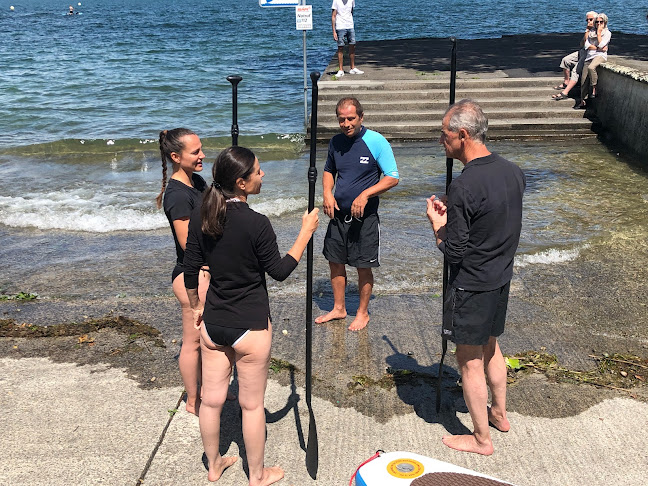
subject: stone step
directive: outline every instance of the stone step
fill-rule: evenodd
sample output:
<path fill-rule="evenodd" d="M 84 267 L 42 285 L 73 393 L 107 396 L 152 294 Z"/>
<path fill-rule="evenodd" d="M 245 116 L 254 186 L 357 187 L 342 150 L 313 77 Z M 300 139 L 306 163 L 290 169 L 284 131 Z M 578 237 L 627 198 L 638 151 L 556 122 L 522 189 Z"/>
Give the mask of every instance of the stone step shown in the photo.
<path fill-rule="evenodd" d="M 435 89 L 413 90 L 409 89 L 397 90 L 353 90 L 329 90 L 325 92 L 319 91 L 318 101 L 322 102 L 335 102 L 346 96 L 353 96 L 359 99 L 361 103 L 388 100 L 427 101 L 432 100 L 449 101 L 449 89 Z M 455 94 L 455 99 L 470 98 L 478 100 L 509 98 L 524 98 L 540 96 L 545 96 L 550 100 L 550 95 L 556 92 L 547 87 L 537 88 L 520 87 L 502 88 L 485 87 L 457 88 Z"/>
<path fill-rule="evenodd" d="M 597 135 L 589 129 L 572 129 L 566 132 L 559 132 L 551 130 L 544 131 L 538 130 L 527 131 L 523 130 L 512 132 L 513 131 L 488 132 L 488 140 L 554 140 L 558 141 L 578 139 L 588 139 L 595 138 Z M 438 143 L 438 138 L 433 134 L 417 133 L 395 132 L 388 135 L 388 140 L 392 143 L 406 142 L 411 141 L 428 142 L 434 144 Z M 318 135 L 317 144 L 327 144 L 331 138 Z M 306 143 L 310 143 L 310 138 L 307 134 Z"/>
<path fill-rule="evenodd" d="M 528 95 L 530 96 L 524 100 L 517 98 L 490 98 L 477 100 L 484 110 L 488 111 L 494 108 L 507 107 L 533 110 L 534 111 L 543 108 L 550 110 L 557 109 L 571 109 L 575 103 L 574 99 L 557 102 L 551 99 L 552 92 L 546 91 Z M 401 111 L 405 113 L 418 110 L 445 110 L 448 106 L 448 98 L 444 99 L 398 100 L 372 100 L 366 101 L 360 100 L 367 116 L 373 112 L 386 111 Z M 337 100 L 319 100 L 318 105 L 318 116 L 334 116 Z"/>
<path fill-rule="evenodd" d="M 325 80 L 320 82 L 318 106 L 318 140 L 326 140 L 340 131 L 334 114 L 337 101 L 344 96 L 357 96 L 365 108 L 364 124 L 368 127 L 381 133 L 390 140 L 437 140 L 443 115 L 448 105 L 449 91 L 449 76 L 434 76 L 435 79 L 374 81 L 348 75 L 336 81 Z M 595 136 L 591 130 L 592 122 L 584 117 L 584 111 L 572 110 L 575 100 L 553 101 L 550 96 L 558 92 L 550 88 L 560 83 L 560 77 L 503 78 L 490 77 L 486 78 L 457 78 L 455 99 L 471 98 L 480 103 L 489 119 L 489 135 L 490 139 L 507 138 L 523 139 L 528 138 L 566 138 Z"/>
<path fill-rule="evenodd" d="M 554 102 L 554 106 L 537 108 L 521 107 L 517 106 L 511 107 L 496 106 L 490 107 L 482 106 L 486 115 L 490 121 L 507 118 L 515 119 L 530 118 L 564 118 L 568 119 L 583 118 L 584 111 L 580 110 L 574 110 L 565 106 L 561 107 Z M 399 107 L 392 110 L 385 110 L 383 106 L 378 110 L 366 110 L 364 117 L 364 124 L 368 126 L 380 122 L 396 122 L 400 120 L 412 121 L 417 120 L 440 124 L 446 109 L 421 109 L 403 110 Z M 333 112 L 322 113 L 318 112 L 318 123 L 338 126 Z"/>
<path fill-rule="evenodd" d="M 434 79 L 407 80 L 391 80 L 385 81 L 365 80 L 348 76 L 336 81 L 325 80 L 318 83 L 318 87 L 321 94 L 330 90 L 338 91 L 355 90 L 423 90 L 434 89 L 449 90 L 449 73 L 446 77 L 433 75 Z M 506 77 L 498 78 L 492 77 L 488 78 L 456 78 L 456 88 L 473 88 L 490 87 L 495 88 L 534 87 L 551 87 L 560 83 L 560 77 L 554 77 L 510 78 Z"/>
<path fill-rule="evenodd" d="M 489 138 L 507 138 L 507 134 L 513 135 L 517 138 L 523 138 L 532 134 L 545 137 L 552 135 L 556 137 L 561 137 L 568 133 L 581 130 L 583 136 L 595 134 L 591 131 L 592 121 L 581 117 L 572 119 L 556 118 L 532 119 L 516 119 L 506 118 L 489 120 L 489 128 L 488 132 Z M 426 139 L 434 140 L 438 137 L 441 124 L 441 118 L 430 121 L 410 120 L 399 122 L 376 122 L 366 126 L 377 131 L 390 140 Z M 340 131 L 338 123 L 318 123 L 318 129 L 317 136 L 318 140 L 327 140 Z"/>
<path fill-rule="evenodd" d="M 564 126 L 591 126 L 592 122 L 589 119 L 582 117 L 569 119 L 561 118 L 499 118 L 489 119 L 489 130 L 503 127 L 507 128 L 515 125 L 520 126 L 526 126 L 540 128 L 548 128 Z M 392 127 L 402 127 L 408 130 L 410 129 L 415 130 L 421 127 L 438 126 L 440 126 L 441 119 L 440 117 L 430 122 L 430 120 L 412 120 L 408 119 L 397 122 L 393 122 L 383 121 L 366 124 L 367 127 L 382 133 L 381 129 Z M 339 126 L 337 122 L 318 122 L 318 130 L 333 129 L 339 133 Z"/>
<path fill-rule="evenodd" d="M 524 129 L 516 130 L 488 130 L 488 140 L 567 140 L 579 138 L 593 138 L 597 136 L 590 128 L 570 128 L 565 130 L 528 130 Z M 413 140 L 420 141 L 428 141 L 433 143 L 437 143 L 439 138 L 437 132 L 401 132 L 395 131 L 387 134 L 386 138 L 391 142 L 405 142 Z M 318 131 L 318 143 L 326 144 L 335 133 L 331 134 L 323 134 Z M 307 143 L 311 140 L 307 133 L 306 141 Z"/>

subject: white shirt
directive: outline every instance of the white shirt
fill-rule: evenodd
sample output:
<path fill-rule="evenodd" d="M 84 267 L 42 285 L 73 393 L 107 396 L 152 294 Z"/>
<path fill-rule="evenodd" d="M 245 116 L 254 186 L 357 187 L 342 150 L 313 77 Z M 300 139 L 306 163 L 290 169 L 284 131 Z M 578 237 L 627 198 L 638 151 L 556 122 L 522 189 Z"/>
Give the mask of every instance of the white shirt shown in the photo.
<path fill-rule="evenodd" d="M 592 42 L 589 37 L 584 44 L 584 48 L 587 49 L 587 55 L 585 61 L 588 61 L 592 59 L 597 56 L 602 56 L 607 61 L 607 51 L 588 50 L 589 46 L 594 45 L 600 48 L 604 47 L 608 45 L 611 39 L 611 32 L 607 28 L 602 31 L 601 38 L 601 44 L 598 43 L 598 37 L 595 37 Z"/>
<path fill-rule="evenodd" d="M 352 11 L 355 6 L 355 0 L 346 0 L 346 4 L 344 0 L 333 0 L 332 6 L 332 10 L 336 10 L 336 14 L 335 27 L 336 30 L 349 29 L 354 29 L 354 22 L 353 18 Z"/>

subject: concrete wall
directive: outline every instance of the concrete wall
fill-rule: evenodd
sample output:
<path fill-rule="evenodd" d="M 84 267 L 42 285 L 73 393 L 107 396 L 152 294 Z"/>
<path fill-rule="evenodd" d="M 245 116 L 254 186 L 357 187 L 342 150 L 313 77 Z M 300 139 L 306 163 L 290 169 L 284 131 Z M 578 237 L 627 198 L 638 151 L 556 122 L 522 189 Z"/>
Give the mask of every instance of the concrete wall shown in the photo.
<path fill-rule="evenodd" d="M 644 163 L 648 166 L 648 73 L 610 63 L 605 63 L 598 68 L 599 76 L 597 94 L 601 95 L 596 99 L 596 113 L 605 131 L 612 135 L 614 139 L 629 148 Z"/>

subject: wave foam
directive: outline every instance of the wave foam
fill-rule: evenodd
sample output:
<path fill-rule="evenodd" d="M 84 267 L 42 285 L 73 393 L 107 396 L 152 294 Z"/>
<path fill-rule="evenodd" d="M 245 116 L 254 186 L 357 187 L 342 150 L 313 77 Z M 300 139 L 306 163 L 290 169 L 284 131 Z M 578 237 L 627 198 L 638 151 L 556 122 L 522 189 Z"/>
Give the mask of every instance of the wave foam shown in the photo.
<path fill-rule="evenodd" d="M 538 253 L 529 255 L 523 255 L 515 257 L 515 266 L 519 267 L 523 267 L 534 264 L 545 264 L 564 263 L 576 259 L 580 254 L 581 249 L 585 249 L 589 246 L 587 244 L 580 249 L 576 248 L 577 249 L 564 250 L 552 249 Z"/>
<path fill-rule="evenodd" d="M 305 210 L 308 206 L 308 201 L 304 198 L 279 198 L 268 201 L 265 201 L 257 203 L 251 202 L 250 207 L 256 211 L 267 216 L 281 216 L 281 215 L 299 210 Z"/>
<path fill-rule="evenodd" d="M 41 198 L 27 199 L 20 197 L 0 197 L 0 223 L 9 226 L 19 228 L 34 228 L 46 230 L 62 230 L 104 233 L 116 231 L 140 231 L 151 230 L 166 227 L 168 223 L 163 213 L 130 208 L 121 208 L 113 206 L 104 206 L 94 201 L 82 200 L 77 196 L 54 201 L 50 198 Z"/>
<path fill-rule="evenodd" d="M 0 223 L 14 228 L 35 228 L 45 230 L 61 230 L 103 233 L 118 231 L 145 231 L 168 227 L 168 222 L 163 212 L 151 208 L 152 195 L 144 192 L 115 192 L 111 194 L 94 193 L 90 190 L 81 188 L 76 190 L 35 195 L 31 197 L 0 197 Z M 251 204 L 254 210 L 264 215 L 276 217 L 293 212 L 306 210 L 307 206 L 307 198 L 278 198 Z"/>

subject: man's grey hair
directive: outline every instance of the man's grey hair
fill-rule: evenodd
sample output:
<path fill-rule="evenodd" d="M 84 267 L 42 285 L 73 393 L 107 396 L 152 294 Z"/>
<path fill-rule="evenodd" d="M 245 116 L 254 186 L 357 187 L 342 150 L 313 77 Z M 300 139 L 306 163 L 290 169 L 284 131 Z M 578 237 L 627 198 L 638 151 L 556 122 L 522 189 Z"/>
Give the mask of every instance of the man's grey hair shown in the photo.
<path fill-rule="evenodd" d="M 448 124 L 448 128 L 452 133 L 457 133 L 462 129 L 466 130 L 469 136 L 475 141 L 484 144 L 486 140 L 486 135 L 488 128 L 488 120 L 481 108 L 476 102 L 470 99 L 464 99 L 450 106 L 446 111 L 444 117 L 450 115 Z"/>
<path fill-rule="evenodd" d="M 596 19 L 598 15 L 599 14 L 595 11 L 590 11 L 586 13 L 586 17 L 591 15 L 592 16 Z"/>

